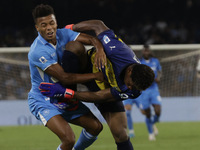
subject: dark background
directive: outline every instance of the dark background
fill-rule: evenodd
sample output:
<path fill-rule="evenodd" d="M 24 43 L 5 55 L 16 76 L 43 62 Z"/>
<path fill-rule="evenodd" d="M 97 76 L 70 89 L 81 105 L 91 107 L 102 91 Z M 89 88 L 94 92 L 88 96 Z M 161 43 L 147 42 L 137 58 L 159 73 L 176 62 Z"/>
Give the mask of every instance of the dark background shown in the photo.
<path fill-rule="evenodd" d="M 200 43 L 200 1 L 198 0 L 7 0 L 5 1 L 0 1 L 0 47 L 29 46 L 37 35 L 32 18 L 32 11 L 36 5 L 42 3 L 51 5 L 54 8 L 59 28 L 61 28 L 68 24 L 90 19 L 98 19 L 103 20 L 108 27 L 114 30 L 116 34 L 122 38 L 127 44 L 175 44 L 196 43 Z"/>

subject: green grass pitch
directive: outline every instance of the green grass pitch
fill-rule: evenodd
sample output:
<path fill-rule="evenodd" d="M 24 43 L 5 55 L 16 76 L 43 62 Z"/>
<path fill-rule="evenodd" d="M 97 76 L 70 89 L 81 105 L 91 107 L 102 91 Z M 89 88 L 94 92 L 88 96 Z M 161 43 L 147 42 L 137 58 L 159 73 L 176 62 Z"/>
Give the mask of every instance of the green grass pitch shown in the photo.
<path fill-rule="evenodd" d="M 156 124 L 159 130 L 159 134 L 156 141 L 148 141 L 148 136 L 146 127 L 144 123 L 138 123 L 134 124 L 136 136 L 134 139 L 131 139 L 132 144 L 133 143 L 135 150 L 200 150 L 200 122 L 178 122 L 176 123 L 162 123 Z M 0 150 L 55 150 L 60 143 L 59 139 L 52 133 L 46 128 L 42 126 L 11 126 L 9 127 L 0 127 Z M 97 141 L 91 146 L 86 150 L 116 150 L 116 146 L 109 130 L 108 126 L 104 123 L 104 129 L 99 136 Z M 73 129 L 76 135 L 76 140 L 81 132 L 81 127 L 72 126 Z"/>

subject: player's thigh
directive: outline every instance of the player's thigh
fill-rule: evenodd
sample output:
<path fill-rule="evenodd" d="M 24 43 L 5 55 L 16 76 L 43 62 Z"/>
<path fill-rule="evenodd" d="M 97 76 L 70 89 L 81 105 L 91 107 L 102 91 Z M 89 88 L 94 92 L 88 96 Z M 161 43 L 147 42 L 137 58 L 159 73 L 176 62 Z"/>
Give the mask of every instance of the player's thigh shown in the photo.
<path fill-rule="evenodd" d="M 84 46 L 81 42 L 75 41 L 71 41 L 67 43 L 65 47 L 67 51 L 71 51 L 72 52 L 78 56 L 83 56 L 81 55 L 86 54 L 86 50 Z"/>
<path fill-rule="evenodd" d="M 143 94 L 142 92 L 142 96 L 141 94 L 138 99 L 140 100 L 138 100 L 139 104 L 139 108 L 142 110 L 145 110 L 150 107 L 151 103 L 150 102 L 150 96 L 148 96 L 152 93 L 145 92 Z"/>
<path fill-rule="evenodd" d="M 161 105 L 159 104 L 152 104 L 153 107 L 156 115 L 159 116 L 160 116 L 161 112 Z"/>
<path fill-rule="evenodd" d="M 65 49 L 66 47 L 66 51 L 69 51 L 73 53 L 79 58 L 80 64 L 81 66 L 80 67 L 82 72 L 85 68 L 86 69 L 88 61 L 87 52 L 83 44 L 77 41 L 71 41 L 67 43 Z M 72 63 L 71 65 L 73 65 Z"/>
<path fill-rule="evenodd" d="M 146 116 L 148 118 L 152 117 L 151 116 L 151 111 L 150 107 L 147 107 L 149 108 L 143 109 L 140 110 L 142 114 Z"/>
<path fill-rule="evenodd" d="M 160 115 L 161 109 L 161 104 L 162 100 L 160 94 L 158 90 L 154 90 L 156 91 L 152 91 L 151 100 L 150 100 L 152 105 L 154 108 L 155 113 L 158 115 Z"/>
<path fill-rule="evenodd" d="M 108 125 L 114 138 L 116 142 L 122 142 L 127 140 L 128 138 L 127 131 L 126 133 L 127 129 L 127 120 L 125 112 L 105 112 L 102 114 L 107 122 Z"/>
<path fill-rule="evenodd" d="M 126 108 L 125 109 L 125 110 L 130 111 L 132 109 L 132 105 L 128 104 L 123 106 Z"/>
<path fill-rule="evenodd" d="M 133 99 L 126 99 L 128 100 L 124 100 L 123 103 L 126 111 L 127 110 L 131 110 L 132 109 Z"/>
<path fill-rule="evenodd" d="M 157 105 L 161 105 L 162 99 L 160 95 L 159 91 L 152 91 L 152 93 L 150 98 L 150 102 L 153 106 L 153 104 Z"/>
<path fill-rule="evenodd" d="M 97 135 L 102 131 L 103 127 L 103 126 L 99 120 L 90 112 L 90 113 L 84 115 L 78 118 L 71 120 L 70 123 L 72 123 L 72 124 L 80 126 L 86 129 L 86 131 L 93 135 Z"/>
<path fill-rule="evenodd" d="M 75 136 L 72 129 L 66 120 L 60 115 L 57 115 L 53 117 L 49 120 L 48 121 L 46 125 L 49 129 L 59 137 L 62 142 L 76 143 L 75 142 Z"/>

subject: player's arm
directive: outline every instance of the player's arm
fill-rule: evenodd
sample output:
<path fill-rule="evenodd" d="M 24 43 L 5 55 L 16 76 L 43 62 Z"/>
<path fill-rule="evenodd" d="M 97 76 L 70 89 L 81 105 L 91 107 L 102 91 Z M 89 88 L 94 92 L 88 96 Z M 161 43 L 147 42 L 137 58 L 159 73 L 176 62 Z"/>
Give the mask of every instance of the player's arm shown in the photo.
<path fill-rule="evenodd" d="M 157 68 L 157 76 L 155 80 L 157 82 L 155 83 L 159 83 L 162 75 L 162 68 L 159 61 L 157 59 L 157 65 L 158 63 Z"/>
<path fill-rule="evenodd" d="M 93 73 L 81 74 L 68 73 L 64 72 L 64 69 L 57 63 L 58 64 L 53 64 L 46 69 L 45 72 L 46 73 L 51 76 L 58 80 L 60 82 L 65 85 L 81 83 L 84 83 L 92 80 L 96 80 L 103 81 L 104 79 L 104 77 L 102 73 L 101 72 L 97 73 Z"/>
<path fill-rule="evenodd" d="M 98 39 L 95 37 L 94 37 L 87 34 L 81 33 L 80 34 L 77 38 L 76 40 L 86 45 L 91 45 L 95 47 L 97 52 L 95 58 L 94 63 L 96 67 L 100 68 L 102 67 L 103 69 L 105 64 L 106 66 L 106 55 L 104 51 L 103 46 L 99 40 L 100 39 Z"/>
<path fill-rule="evenodd" d="M 72 30 L 80 32 L 87 31 L 93 31 L 97 34 L 95 35 L 98 35 L 102 32 L 109 29 L 103 22 L 104 21 L 98 20 L 89 20 L 87 21 L 83 21 L 79 23 L 72 25 L 71 28 Z"/>
<path fill-rule="evenodd" d="M 129 90 L 124 91 L 126 92 L 120 92 L 114 88 L 108 88 L 104 90 L 100 90 L 96 92 L 85 91 L 83 92 L 78 91 L 74 91 L 70 89 L 63 87 L 61 84 L 57 83 L 48 83 L 42 82 L 39 87 L 39 90 L 40 88 L 42 94 L 48 97 L 60 97 L 68 99 L 69 101 L 73 98 L 86 102 L 92 102 L 99 103 L 115 101 L 121 101 L 129 98 L 133 99 L 138 97 L 141 93 L 140 91 L 135 91 L 133 94 L 133 91 Z"/>
<path fill-rule="evenodd" d="M 157 73 L 157 77 L 155 79 L 156 83 L 159 83 L 162 75 L 162 71 L 158 71 Z"/>
<path fill-rule="evenodd" d="M 103 90 L 96 91 L 98 92 L 94 92 L 86 91 L 88 92 L 75 91 L 74 94 L 74 98 L 75 98 L 84 102 L 102 103 L 107 102 L 116 101 L 116 100 L 111 93 L 110 88 Z"/>
<path fill-rule="evenodd" d="M 60 97 L 68 99 L 70 101 L 73 97 L 73 101 L 75 97 L 75 99 L 80 100 L 86 102 L 91 102 L 100 103 L 105 102 L 116 101 L 116 100 L 113 96 L 110 90 L 110 88 L 103 90 L 102 90 L 95 92 L 84 91 L 84 92 L 73 91 L 73 90 L 63 87 L 61 84 L 57 83 L 50 83 L 42 82 L 39 87 L 40 90 L 42 94 L 48 97 Z"/>

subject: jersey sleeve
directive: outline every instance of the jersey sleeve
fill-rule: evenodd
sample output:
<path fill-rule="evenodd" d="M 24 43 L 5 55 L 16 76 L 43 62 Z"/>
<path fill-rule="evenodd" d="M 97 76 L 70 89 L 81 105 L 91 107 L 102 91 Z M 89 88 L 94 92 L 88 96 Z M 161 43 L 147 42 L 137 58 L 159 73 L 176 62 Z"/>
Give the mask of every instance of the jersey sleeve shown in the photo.
<path fill-rule="evenodd" d="M 157 60 L 157 70 L 160 71 L 162 70 L 162 68 L 158 59 Z"/>
<path fill-rule="evenodd" d="M 112 87 L 111 89 L 110 87 L 111 93 L 113 96 L 114 97 L 119 101 L 122 101 L 128 99 L 134 99 L 141 95 L 141 92 L 137 90 L 133 91 L 131 90 L 127 90 L 124 92 L 120 92 L 115 88 Z"/>
<path fill-rule="evenodd" d="M 130 63 L 130 62 L 133 63 L 140 63 L 140 62 L 131 48 L 126 44 L 119 38 L 114 33 L 112 30 L 107 30 L 101 33 L 97 36 L 98 38 L 101 42 L 104 48 L 104 50 L 108 59 L 112 60 L 112 62 L 116 61 L 116 64 L 119 60 L 125 63 L 131 64 Z"/>
<path fill-rule="evenodd" d="M 50 66 L 53 64 L 56 64 L 57 63 L 56 60 L 54 60 L 50 53 L 49 54 L 47 50 L 46 52 L 43 48 L 39 53 L 33 53 L 29 56 L 29 60 L 36 66 L 43 70 L 44 71 Z"/>
<path fill-rule="evenodd" d="M 69 29 L 63 28 L 64 29 L 60 29 L 62 33 L 63 38 L 67 39 L 66 40 L 66 44 L 67 43 L 71 41 L 75 41 L 79 35 L 81 33 L 73 31 Z"/>

